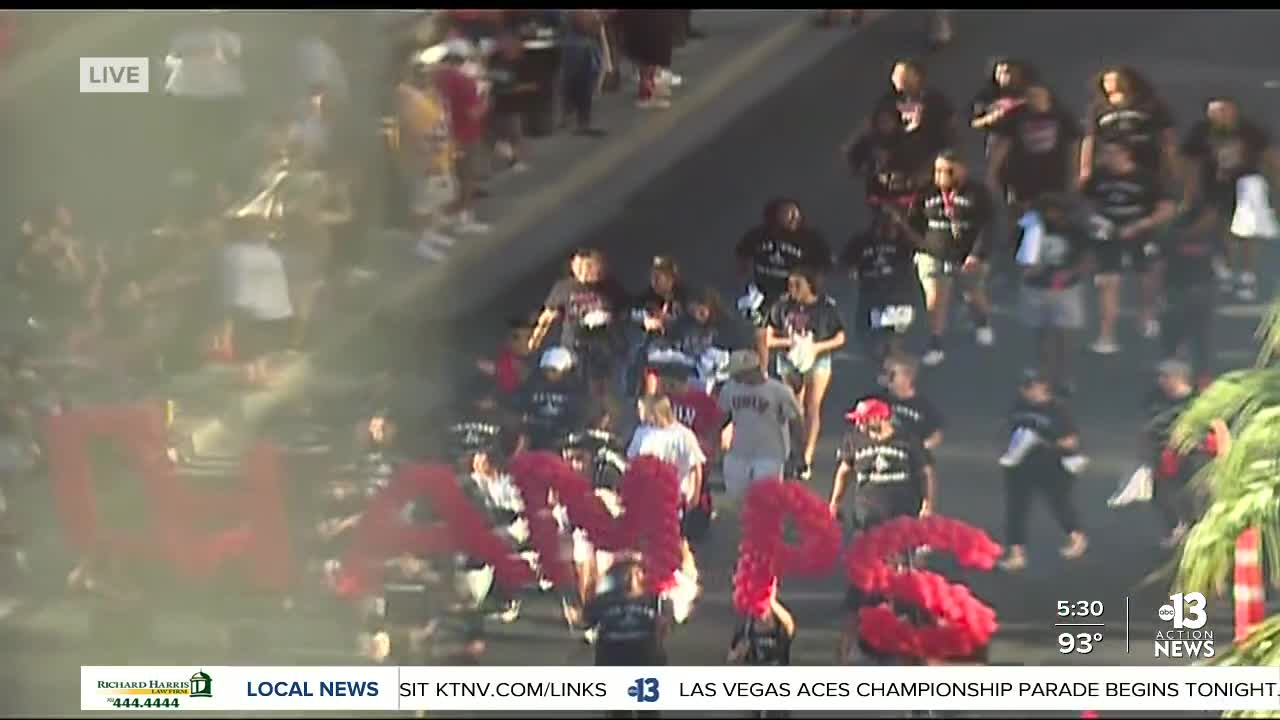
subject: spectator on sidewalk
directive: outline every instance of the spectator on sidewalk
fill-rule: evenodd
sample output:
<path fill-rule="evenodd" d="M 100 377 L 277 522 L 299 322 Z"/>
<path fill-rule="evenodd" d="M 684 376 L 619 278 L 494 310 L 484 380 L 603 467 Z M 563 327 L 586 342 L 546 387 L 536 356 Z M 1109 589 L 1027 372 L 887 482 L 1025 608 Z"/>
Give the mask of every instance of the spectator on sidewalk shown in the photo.
<path fill-rule="evenodd" d="M 524 61 L 524 50 L 519 38 L 515 33 L 507 30 L 499 37 L 497 52 L 489 59 L 487 76 L 492 85 L 493 109 L 492 122 L 495 141 L 495 154 L 508 164 L 509 168 L 518 172 L 528 169 L 523 125 L 524 115 L 530 111 L 532 94 L 537 91 L 538 85 L 530 76 L 528 65 Z"/>
<path fill-rule="evenodd" d="M 677 10 L 639 9 L 623 9 L 619 17 L 624 30 L 627 53 L 640 69 L 636 107 L 665 109 L 670 107 L 670 100 L 663 95 L 658 86 L 658 77 L 661 70 L 670 67 L 672 58 L 672 43 Z"/>
<path fill-rule="evenodd" d="M 579 135 L 596 136 L 604 135 L 604 131 L 592 126 L 593 103 L 602 75 L 606 70 L 606 60 L 605 47 L 607 43 L 604 26 L 604 20 L 599 11 L 590 9 L 569 11 L 567 25 L 563 42 L 562 70 L 563 76 L 562 84 L 567 115 L 571 114 L 576 122 L 575 131 Z"/>
<path fill-rule="evenodd" d="M 335 47 L 340 21 L 334 17 L 323 20 L 315 32 L 309 33 L 298 41 L 295 51 L 300 81 L 299 88 L 309 93 L 316 87 L 326 88 L 327 98 L 340 110 L 348 105 L 350 98 L 349 80 L 344 62 Z"/>
<path fill-rule="evenodd" d="M 464 41 L 452 40 L 446 43 L 444 60 L 434 74 L 436 86 L 448 107 L 451 136 L 456 148 L 457 159 L 455 170 L 457 181 L 457 195 L 450 214 L 455 216 L 455 226 L 458 231 L 469 234 L 482 234 L 488 232 L 490 226 L 476 221 L 474 214 L 474 204 L 478 185 L 484 173 L 484 141 L 488 116 L 488 106 L 477 79 L 463 69 L 471 54 L 471 46 Z"/>
<path fill-rule="evenodd" d="M 454 151 L 449 127 L 447 106 L 436 88 L 434 76 L 439 66 L 416 62 L 407 69 L 406 76 L 396 89 L 399 136 L 398 151 L 401 176 L 408 199 L 408 209 L 417 244 L 416 253 L 422 258 L 434 262 L 443 260 L 447 251 L 455 242 L 453 238 L 441 232 L 446 210 L 456 194 L 453 161 Z"/>
<path fill-rule="evenodd" d="M 294 316 L 294 312 L 283 256 L 272 244 L 267 220 L 261 217 L 253 218 L 240 218 L 234 230 L 236 234 L 222 252 L 220 272 L 221 304 L 226 316 L 217 344 L 221 348 L 233 348 L 232 356 L 245 364 L 250 379 L 256 378 L 262 368 L 262 357 L 286 349 Z"/>
<path fill-rule="evenodd" d="M 179 169 L 216 182 L 228 171 L 226 156 L 242 127 L 242 114 L 246 88 L 241 69 L 242 45 L 240 35 L 215 24 L 186 30 L 173 37 L 164 63 L 170 74 L 164 88 L 166 94 L 175 99 L 173 106 L 179 133 Z"/>

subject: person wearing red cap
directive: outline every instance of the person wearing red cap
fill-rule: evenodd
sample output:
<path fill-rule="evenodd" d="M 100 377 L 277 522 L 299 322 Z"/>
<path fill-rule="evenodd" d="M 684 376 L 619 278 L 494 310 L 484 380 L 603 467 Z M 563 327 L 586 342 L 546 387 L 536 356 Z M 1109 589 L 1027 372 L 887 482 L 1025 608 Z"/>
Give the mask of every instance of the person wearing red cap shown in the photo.
<path fill-rule="evenodd" d="M 877 397 L 861 400 L 845 417 L 855 427 L 845 437 L 838 451 L 839 464 L 834 480 L 829 506 L 834 515 L 838 510 L 852 474 L 855 486 L 854 516 L 859 529 L 866 529 L 895 517 L 925 515 L 932 511 L 936 494 L 936 476 L 932 462 L 918 439 L 896 433 L 889 404 Z"/>

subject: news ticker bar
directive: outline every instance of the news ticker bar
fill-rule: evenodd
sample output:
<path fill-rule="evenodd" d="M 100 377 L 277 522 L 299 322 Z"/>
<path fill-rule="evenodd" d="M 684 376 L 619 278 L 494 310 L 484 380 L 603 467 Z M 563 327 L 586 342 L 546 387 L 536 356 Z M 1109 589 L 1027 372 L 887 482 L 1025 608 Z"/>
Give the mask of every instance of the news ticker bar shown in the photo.
<path fill-rule="evenodd" d="M 1109 666 L 1071 667 L 872 667 L 868 666 L 722 667 L 239 667 L 121 667 L 87 666 L 81 668 L 81 710 L 230 711 L 349 711 L 372 710 L 500 711 L 613 711 L 617 710 L 734 711 L 782 710 L 807 711 L 975 710 L 1058 711 L 1280 710 L 1280 668 L 1138 667 Z"/>

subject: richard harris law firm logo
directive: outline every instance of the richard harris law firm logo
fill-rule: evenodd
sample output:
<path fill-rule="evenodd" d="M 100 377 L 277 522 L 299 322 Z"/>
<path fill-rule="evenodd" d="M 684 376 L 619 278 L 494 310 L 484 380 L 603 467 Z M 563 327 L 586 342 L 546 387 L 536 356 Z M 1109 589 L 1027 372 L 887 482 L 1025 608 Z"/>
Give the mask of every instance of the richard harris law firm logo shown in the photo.
<path fill-rule="evenodd" d="M 146 57 L 80 57 L 79 62 L 79 92 L 84 93 L 149 93 L 149 77 L 150 59 Z"/>

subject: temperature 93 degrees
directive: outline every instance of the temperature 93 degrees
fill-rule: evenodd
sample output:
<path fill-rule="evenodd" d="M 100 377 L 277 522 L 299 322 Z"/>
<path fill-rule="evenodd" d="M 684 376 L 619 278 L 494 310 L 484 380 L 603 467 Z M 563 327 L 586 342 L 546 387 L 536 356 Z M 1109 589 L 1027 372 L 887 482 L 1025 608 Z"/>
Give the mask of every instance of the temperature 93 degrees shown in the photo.
<path fill-rule="evenodd" d="M 1086 655 L 1092 652 L 1096 644 L 1103 642 L 1105 625 L 1102 620 L 1105 610 L 1104 604 L 1100 601 L 1076 600 L 1059 600 L 1056 605 L 1056 621 L 1054 626 L 1058 631 L 1058 649 L 1060 654 L 1075 654 Z"/>

